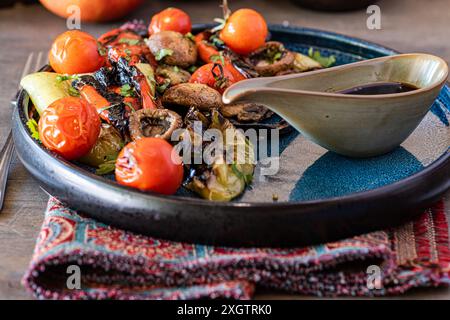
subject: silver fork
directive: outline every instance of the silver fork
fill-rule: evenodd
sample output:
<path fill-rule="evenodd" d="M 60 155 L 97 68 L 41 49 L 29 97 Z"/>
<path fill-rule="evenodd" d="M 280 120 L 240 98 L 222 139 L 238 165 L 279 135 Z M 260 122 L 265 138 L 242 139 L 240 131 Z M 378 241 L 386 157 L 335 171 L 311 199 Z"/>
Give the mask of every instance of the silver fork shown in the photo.
<path fill-rule="evenodd" d="M 13 141 L 12 136 L 12 132 L 10 129 L 8 136 L 4 145 L 0 153 L 0 211 L 2 210 L 4 202 L 6 188 L 8 176 L 9 169 L 13 156 L 15 150 Z M 24 66 L 21 78 L 20 77 L 19 82 L 18 89 L 20 89 L 20 80 L 26 75 L 31 72 L 35 72 L 43 66 L 41 65 L 43 58 L 43 53 L 42 51 L 35 54 L 34 52 L 30 53 Z M 12 107 L 17 107 L 17 95 L 11 102 Z"/>

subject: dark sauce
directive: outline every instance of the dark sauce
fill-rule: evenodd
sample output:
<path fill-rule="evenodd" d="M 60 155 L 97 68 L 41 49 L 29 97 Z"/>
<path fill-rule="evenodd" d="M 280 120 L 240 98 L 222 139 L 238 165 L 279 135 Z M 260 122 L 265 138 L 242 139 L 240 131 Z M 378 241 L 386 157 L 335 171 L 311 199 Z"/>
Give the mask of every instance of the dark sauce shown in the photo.
<path fill-rule="evenodd" d="M 375 83 L 370 83 L 339 91 L 337 93 L 345 94 L 360 95 L 370 95 L 391 94 L 402 93 L 417 90 L 418 88 L 412 85 L 404 83 L 396 82 L 373 82 Z"/>

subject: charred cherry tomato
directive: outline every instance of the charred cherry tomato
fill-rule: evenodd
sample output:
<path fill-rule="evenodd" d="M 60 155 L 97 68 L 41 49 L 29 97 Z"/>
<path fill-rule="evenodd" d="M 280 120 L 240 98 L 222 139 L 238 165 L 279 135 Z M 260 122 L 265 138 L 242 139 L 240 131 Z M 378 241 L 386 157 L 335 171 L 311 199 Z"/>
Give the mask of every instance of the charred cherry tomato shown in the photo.
<path fill-rule="evenodd" d="M 185 34 L 190 32 L 192 27 L 191 22 L 189 15 L 185 12 L 179 9 L 175 8 L 167 8 L 152 17 L 148 30 L 150 35 L 157 33 L 161 31 L 175 31 L 180 33 Z"/>
<path fill-rule="evenodd" d="M 71 30 L 63 33 L 56 38 L 49 53 L 49 61 L 51 66 L 55 72 L 65 74 L 70 74 L 87 73 L 96 71 L 105 64 L 105 56 L 100 53 L 99 48 L 101 52 L 101 46 L 94 37 L 84 32 L 76 30 Z"/>
<path fill-rule="evenodd" d="M 95 144 L 100 132 L 100 120 L 95 108 L 83 99 L 72 97 L 67 97 L 55 101 L 43 111 L 39 121 L 39 130 L 40 138 L 44 146 L 60 155 L 67 160 L 74 160 L 88 153 Z"/>
<path fill-rule="evenodd" d="M 122 44 L 133 44 L 142 41 L 142 37 L 136 33 L 118 28 L 109 31 L 101 35 L 98 39 L 98 40 L 102 45 L 107 46 L 114 46 Z"/>
<path fill-rule="evenodd" d="M 232 74 L 229 70 L 218 63 L 209 63 L 198 68 L 192 75 L 189 82 L 192 83 L 198 83 L 205 84 L 215 89 L 221 93 L 223 93 L 231 84 L 235 82 Z"/>
<path fill-rule="evenodd" d="M 257 12 L 251 9 L 240 9 L 233 13 L 228 19 L 224 27 L 220 33 L 220 38 L 230 49 L 239 54 L 247 55 L 262 46 L 265 42 L 268 32 L 267 24 L 263 17 Z"/>
<path fill-rule="evenodd" d="M 229 58 L 223 57 L 223 64 L 221 60 L 222 59 L 213 59 L 216 57 L 219 57 L 220 53 L 212 44 L 208 43 L 207 38 L 207 33 L 201 32 L 195 36 L 195 42 L 197 46 L 198 53 L 202 61 L 206 63 L 211 63 L 215 60 L 216 63 L 220 63 L 224 65 L 224 67 L 230 71 L 234 78 L 234 82 L 238 82 L 247 78 L 244 75 L 234 67 Z"/>
<path fill-rule="evenodd" d="M 166 141 L 160 138 L 146 137 L 130 143 L 125 146 L 120 153 L 116 162 L 115 177 L 119 184 L 136 188 L 145 191 L 152 191 L 158 193 L 170 195 L 175 193 L 182 183 L 183 175 L 183 165 L 178 155 L 172 152 L 174 148 Z"/>

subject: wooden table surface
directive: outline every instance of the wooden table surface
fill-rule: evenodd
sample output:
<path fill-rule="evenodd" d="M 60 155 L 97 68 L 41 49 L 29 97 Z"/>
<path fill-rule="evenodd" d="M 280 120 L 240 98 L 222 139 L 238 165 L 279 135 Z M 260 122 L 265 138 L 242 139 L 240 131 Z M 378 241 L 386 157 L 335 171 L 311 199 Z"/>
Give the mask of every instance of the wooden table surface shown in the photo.
<path fill-rule="evenodd" d="M 367 13 L 363 10 L 336 14 L 315 12 L 300 8 L 287 0 L 260 0 L 251 2 L 251 6 L 261 11 L 270 23 L 282 23 L 324 29 L 370 40 L 404 52 L 427 52 L 438 55 L 450 63 L 450 45 L 449 41 L 450 23 L 450 4 L 448 0 L 381 0 L 379 4 L 382 12 L 382 30 L 367 30 L 366 25 Z M 29 299 L 28 295 L 20 284 L 20 280 L 28 264 L 43 217 L 47 196 L 19 162 L 15 158 L 10 173 L 4 209 L 0 214 L 0 299 Z M 54 16 L 38 5 L 21 6 L 0 10 L 0 141 L 2 145 L 10 129 L 11 110 L 9 103 L 15 90 L 27 56 L 32 51 L 47 51 L 54 37 L 66 30 L 65 20 Z M 210 22 L 213 17 L 220 17 L 221 11 L 217 5 L 219 1 L 206 0 L 198 1 L 163 1 L 153 0 L 133 14 L 132 18 L 141 18 L 148 21 L 152 14 L 168 6 L 177 6 L 188 11 L 194 22 Z M 409 298 L 423 298 L 450 299 L 450 289 L 418 290 L 405 296 Z M 99 25 L 83 24 L 81 29 L 97 35 L 120 23 Z M 299 296 L 267 292 L 257 295 L 257 298 L 304 298 Z M 250 1 L 230 0 L 231 8 L 247 7 Z"/>

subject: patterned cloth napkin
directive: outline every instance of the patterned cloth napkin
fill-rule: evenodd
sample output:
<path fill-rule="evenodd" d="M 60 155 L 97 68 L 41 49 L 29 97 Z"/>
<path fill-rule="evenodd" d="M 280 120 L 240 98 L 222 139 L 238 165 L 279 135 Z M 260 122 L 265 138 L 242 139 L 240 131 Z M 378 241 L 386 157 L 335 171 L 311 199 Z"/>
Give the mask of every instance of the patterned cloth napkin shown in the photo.
<path fill-rule="evenodd" d="M 88 218 L 66 207 L 55 199 L 51 197 L 30 266 L 23 279 L 24 286 L 37 298 L 44 299 L 176 299 L 221 298 L 250 299 L 256 288 L 268 288 L 302 294 L 322 296 L 378 296 L 400 294 L 414 287 L 450 285 L 450 255 L 447 220 L 442 201 L 425 211 L 418 219 L 394 230 L 376 232 L 328 244 L 296 249 L 250 248 L 242 249 L 188 244 L 155 239 L 113 228 Z M 81 289 L 68 289 L 67 278 L 73 274 L 67 268 L 72 265 L 79 266 Z"/>

